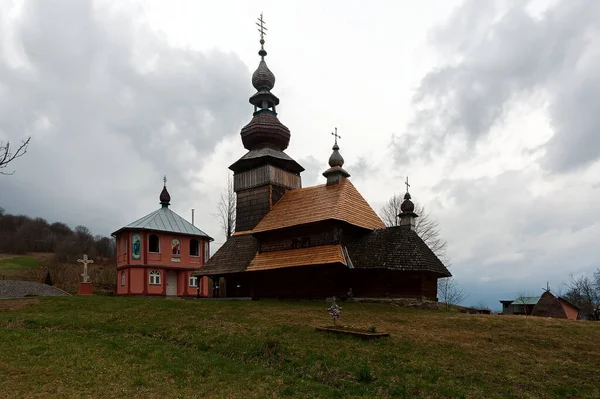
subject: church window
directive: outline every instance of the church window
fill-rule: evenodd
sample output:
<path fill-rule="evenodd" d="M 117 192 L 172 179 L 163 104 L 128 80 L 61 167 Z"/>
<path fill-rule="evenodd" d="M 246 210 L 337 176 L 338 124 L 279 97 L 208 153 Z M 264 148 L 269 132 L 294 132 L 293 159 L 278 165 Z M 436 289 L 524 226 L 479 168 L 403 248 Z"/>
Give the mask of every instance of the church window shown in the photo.
<path fill-rule="evenodd" d="M 125 275 L 125 271 L 122 271 L 121 274 L 121 286 L 124 286 L 126 281 L 125 279 L 126 279 Z"/>
<path fill-rule="evenodd" d="M 192 287 L 197 287 L 198 285 L 198 277 L 196 276 L 190 276 L 189 281 L 189 286 Z"/>
<path fill-rule="evenodd" d="M 197 240 L 195 239 L 191 239 L 190 242 L 190 255 L 193 256 L 199 256 L 199 244 Z"/>
<path fill-rule="evenodd" d="M 180 255 L 181 244 L 179 239 L 175 238 L 173 240 L 172 238 L 172 243 L 171 247 L 172 255 L 176 256 Z"/>
<path fill-rule="evenodd" d="M 154 253 L 160 253 L 160 242 L 159 237 L 155 234 L 151 234 L 149 237 L 149 252 Z"/>
<path fill-rule="evenodd" d="M 156 270 L 152 270 L 149 275 L 149 283 L 153 285 L 160 285 L 161 283 L 161 275 L 160 271 Z"/>
<path fill-rule="evenodd" d="M 204 263 L 206 263 L 208 261 L 209 257 L 209 244 L 207 240 L 205 243 L 204 241 Z"/>

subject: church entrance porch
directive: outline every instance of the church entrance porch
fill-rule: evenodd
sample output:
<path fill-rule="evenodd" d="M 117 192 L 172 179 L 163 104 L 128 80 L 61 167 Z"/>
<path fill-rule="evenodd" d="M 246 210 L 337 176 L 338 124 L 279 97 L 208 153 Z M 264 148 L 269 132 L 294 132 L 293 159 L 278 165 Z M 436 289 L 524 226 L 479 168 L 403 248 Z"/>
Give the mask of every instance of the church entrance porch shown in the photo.
<path fill-rule="evenodd" d="M 177 273 L 174 271 L 169 271 L 167 272 L 167 276 L 166 295 L 169 296 L 177 296 Z"/>

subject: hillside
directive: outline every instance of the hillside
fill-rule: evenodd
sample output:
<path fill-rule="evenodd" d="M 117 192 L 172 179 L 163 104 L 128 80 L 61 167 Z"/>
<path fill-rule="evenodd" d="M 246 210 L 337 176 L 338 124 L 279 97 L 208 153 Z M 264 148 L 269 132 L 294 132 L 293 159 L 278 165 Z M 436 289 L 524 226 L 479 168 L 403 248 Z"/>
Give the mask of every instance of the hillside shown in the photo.
<path fill-rule="evenodd" d="M 318 333 L 313 327 L 330 323 L 324 302 L 185 301 L 93 296 L 88 297 L 49 298 L 0 302 L 0 354 L 0 389 L 7 397 L 186 398 L 264 398 L 268 397 L 323 398 L 600 398 L 597 372 L 600 368 L 600 323 L 491 315 L 472 315 L 400 308 L 383 305 L 342 303 L 343 311 L 341 323 L 361 327 L 376 326 L 377 330 L 392 333 L 391 337 L 372 342 Z"/>

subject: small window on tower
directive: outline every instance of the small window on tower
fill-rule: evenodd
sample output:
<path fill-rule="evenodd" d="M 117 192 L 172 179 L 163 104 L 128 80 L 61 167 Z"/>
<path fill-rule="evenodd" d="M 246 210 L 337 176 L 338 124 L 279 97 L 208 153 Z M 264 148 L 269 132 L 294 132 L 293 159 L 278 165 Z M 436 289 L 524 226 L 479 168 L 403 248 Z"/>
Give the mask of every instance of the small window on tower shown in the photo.
<path fill-rule="evenodd" d="M 122 271 L 121 274 L 121 286 L 125 286 L 126 279 L 125 275 L 125 271 Z"/>
<path fill-rule="evenodd" d="M 190 242 L 190 255 L 193 256 L 199 256 L 199 242 L 195 239 L 191 239 Z"/>
<path fill-rule="evenodd" d="M 160 242 L 159 237 L 155 234 L 151 234 L 149 237 L 149 252 L 154 253 L 160 253 Z"/>

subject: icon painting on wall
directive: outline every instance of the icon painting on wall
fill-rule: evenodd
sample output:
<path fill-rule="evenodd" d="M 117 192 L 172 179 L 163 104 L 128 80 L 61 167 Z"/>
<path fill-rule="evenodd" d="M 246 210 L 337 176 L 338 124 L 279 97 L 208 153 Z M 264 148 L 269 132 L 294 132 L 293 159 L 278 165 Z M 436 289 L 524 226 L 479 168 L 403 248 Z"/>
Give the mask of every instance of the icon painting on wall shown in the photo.
<path fill-rule="evenodd" d="M 175 238 L 175 239 L 172 240 L 172 254 L 173 256 L 177 256 L 180 255 L 180 240 Z"/>
<path fill-rule="evenodd" d="M 139 233 L 135 233 L 133 234 L 132 235 L 132 259 L 140 259 L 141 257 L 141 238 Z"/>

